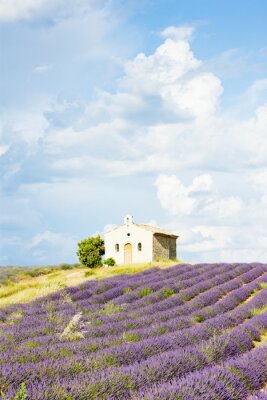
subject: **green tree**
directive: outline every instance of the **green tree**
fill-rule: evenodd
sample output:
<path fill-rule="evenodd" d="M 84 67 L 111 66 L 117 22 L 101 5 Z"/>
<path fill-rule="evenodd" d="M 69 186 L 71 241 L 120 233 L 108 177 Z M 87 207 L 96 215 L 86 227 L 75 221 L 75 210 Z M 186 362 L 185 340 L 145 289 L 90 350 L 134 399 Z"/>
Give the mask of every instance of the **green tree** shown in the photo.
<path fill-rule="evenodd" d="M 90 268 L 93 268 L 102 265 L 102 255 L 105 255 L 104 240 L 98 235 L 94 237 L 89 237 L 85 239 L 78 243 L 78 249 L 77 254 L 79 258 L 80 263 Z"/>

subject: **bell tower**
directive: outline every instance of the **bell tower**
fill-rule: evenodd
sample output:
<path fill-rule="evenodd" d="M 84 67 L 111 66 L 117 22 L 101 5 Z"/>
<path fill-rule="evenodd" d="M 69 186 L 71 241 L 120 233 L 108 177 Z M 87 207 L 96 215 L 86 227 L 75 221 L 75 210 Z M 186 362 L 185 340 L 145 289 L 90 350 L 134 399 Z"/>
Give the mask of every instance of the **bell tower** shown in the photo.
<path fill-rule="evenodd" d="M 133 216 L 132 216 L 129 214 L 125 216 L 124 219 L 124 224 L 128 226 L 132 224 L 133 224 Z"/>

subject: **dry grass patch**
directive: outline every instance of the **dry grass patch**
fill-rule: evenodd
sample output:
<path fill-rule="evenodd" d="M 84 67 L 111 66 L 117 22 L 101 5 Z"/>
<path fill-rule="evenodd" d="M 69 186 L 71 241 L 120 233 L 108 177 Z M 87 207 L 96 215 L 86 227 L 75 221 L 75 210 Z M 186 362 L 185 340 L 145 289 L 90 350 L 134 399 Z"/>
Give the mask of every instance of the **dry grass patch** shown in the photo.
<path fill-rule="evenodd" d="M 171 266 L 177 265 L 180 261 L 165 260 L 161 261 L 157 261 L 152 263 L 125 265 L 105 268 L 105 267 L 90 269 L 82 266 L 71 269 L 63 269 L 60 265 L 58 271 L 54 266 L 51 272 L 44 275 L 34 276 L 25 273 L 16 275 L 17 282 L 11 282 L 4 286 L 0 286 L 0 308 L 13 304 L 29 302 L 39 297 L 45 296 L 66 287 L 78 285 L 88 280 L 101 279 L 111 277 L 120 274 L 134 274 L 155 266 L 162 268 L 167 268 Z"/>

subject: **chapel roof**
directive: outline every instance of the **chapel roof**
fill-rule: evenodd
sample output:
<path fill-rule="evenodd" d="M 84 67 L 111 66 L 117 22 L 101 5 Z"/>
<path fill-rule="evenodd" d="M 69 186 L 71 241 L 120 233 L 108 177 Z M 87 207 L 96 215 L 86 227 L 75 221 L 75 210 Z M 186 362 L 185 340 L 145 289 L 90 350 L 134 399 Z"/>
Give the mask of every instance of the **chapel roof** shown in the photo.
<path fill-rule="evenodd" d="M 134 224 L 137 226 L 143 229 L 153 232 L 155 234 L 159 234 L 174 237 L 176 238 L 179 237 L 179 236 L 173 233 L 167 231 L 163 229 L 156 227 L 144 224 Z"/>
<path fill-rule="evenodd" d="M 157 234 L 171 237 L 176 238 L 180 237 L 179 236 L 173 233 L 168 231 L 154 226 L 143 224 L 139 224 L 132 222 L 131 224 L 136 226 L 142 229 L 144 229 L 153 233 L 153 234 Z M 107 232 L 106 233 L 106 234 L 116 230 L 124 226 L 125 226 L 125 224 L 121 224 Z"/>

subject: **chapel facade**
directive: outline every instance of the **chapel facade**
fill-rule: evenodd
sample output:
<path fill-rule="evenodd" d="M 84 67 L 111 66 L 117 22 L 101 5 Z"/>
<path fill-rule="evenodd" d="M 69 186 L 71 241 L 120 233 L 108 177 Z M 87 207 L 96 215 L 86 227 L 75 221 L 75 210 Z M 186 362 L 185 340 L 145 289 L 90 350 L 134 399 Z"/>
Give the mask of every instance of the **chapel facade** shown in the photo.
<path fill-rule="evenodd" d="M 124 219 L 124 224 L 120 225 L 113 229 L 105 233 L 104 237 L 105 245 L 105 258 L 113 257 L 118 265 L 126 264 L 150 262 L 160 259 L 171 259 L 175 260 L 177 258 L 176 251 L 176 241 L 179 236 L 172 233 L 156 227 L 148 225 L 134 223 L 132 215 L 126 215 Z"/>

